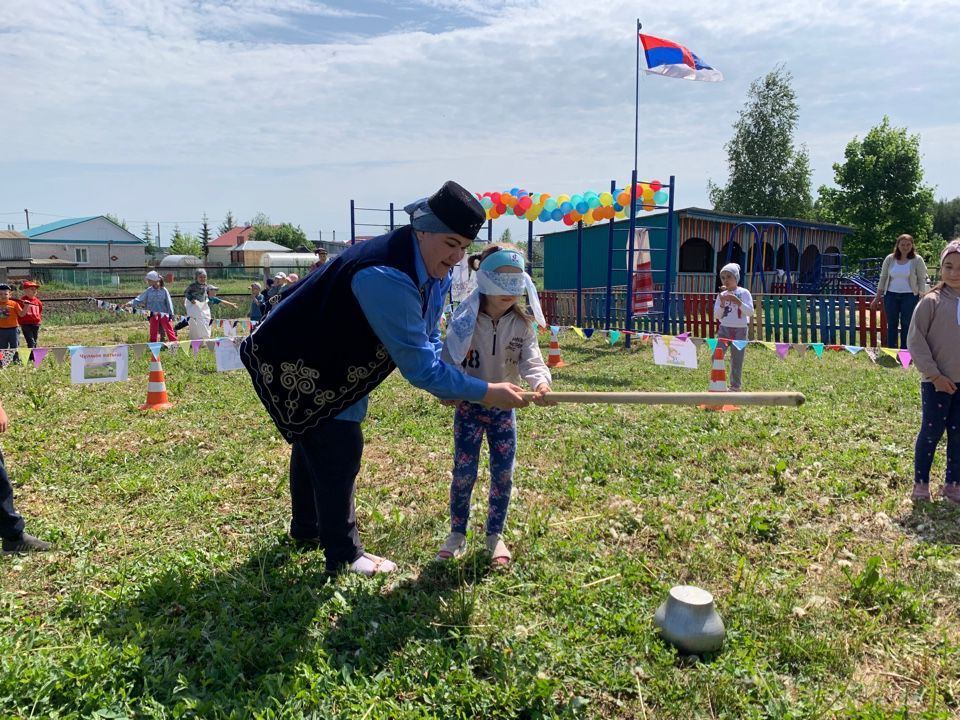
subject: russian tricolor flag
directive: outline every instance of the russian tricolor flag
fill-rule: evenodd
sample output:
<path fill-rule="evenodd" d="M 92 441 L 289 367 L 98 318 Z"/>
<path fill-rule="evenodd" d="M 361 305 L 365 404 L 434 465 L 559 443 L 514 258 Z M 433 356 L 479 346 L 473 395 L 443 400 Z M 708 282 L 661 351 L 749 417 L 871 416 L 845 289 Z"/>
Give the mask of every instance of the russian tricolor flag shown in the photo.
<path fill-rule="evenodd" d="M 724 79 L 722 73 L 703 62 L 700 58 L 683 45 L 667 40 L 640 33 L 639 36 L 644 48 L 644 57 L 646 65 L 646 72 L 671 77 L 683 79 L 715 82 Z"/>

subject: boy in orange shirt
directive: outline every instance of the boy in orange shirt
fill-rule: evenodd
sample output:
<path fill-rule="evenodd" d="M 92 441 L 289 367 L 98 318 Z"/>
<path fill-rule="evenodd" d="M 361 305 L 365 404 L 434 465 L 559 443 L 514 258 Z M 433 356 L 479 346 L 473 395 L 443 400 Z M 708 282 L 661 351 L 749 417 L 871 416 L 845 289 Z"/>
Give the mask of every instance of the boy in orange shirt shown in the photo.
<path fill-rule="evenodd" d="M 38 286 L 36 282 L 27 280 L 22 283 L 23 295 L 18 299 L 23 311 L 19 318 L 20 329 L 29 348 L 36 348 L 37 344 L 43 309 L 43 303 L 37 296 Z"/>
<path fill-rule="evenodd" d="M 11 348 L 17 348 L 19 344 L 19 318 L 23 313 L 20 303 L 11 298 L 11 286 L 0 282 L 0 350 Z"/>

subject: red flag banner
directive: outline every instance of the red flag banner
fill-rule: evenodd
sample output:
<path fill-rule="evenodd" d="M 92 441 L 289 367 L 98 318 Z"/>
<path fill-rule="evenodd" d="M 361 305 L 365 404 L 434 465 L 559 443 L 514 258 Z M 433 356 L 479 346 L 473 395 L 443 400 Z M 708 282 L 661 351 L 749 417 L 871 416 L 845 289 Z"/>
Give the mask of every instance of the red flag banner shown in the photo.
<path fill-rule="evenodd" d="M 653 285 L 652 265 L 648 230 L 644 228 L 636 228 L 634 239 L 634 256 L 632 302 L 632 311 L 633 315 L 650 313 L 653 308 Z"/>

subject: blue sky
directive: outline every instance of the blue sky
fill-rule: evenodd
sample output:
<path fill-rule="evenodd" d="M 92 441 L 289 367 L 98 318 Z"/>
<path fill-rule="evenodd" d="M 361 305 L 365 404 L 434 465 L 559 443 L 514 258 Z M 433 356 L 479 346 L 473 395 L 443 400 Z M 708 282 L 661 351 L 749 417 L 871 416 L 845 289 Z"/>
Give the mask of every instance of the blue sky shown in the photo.
<path fill-rule="evenodd" d="M 240 222 L 262 211 L 275 222 L 293 222 L 314 238 L 349 237 L 349 199 L 365 207 L 382 207 L 427 195 L 449 177 L 478 192 L 519 187 L 553 194 L 608 190 L 610 179 L 626 184 L 633 162 L 635 23 L 639 10 L 645 33 L 680 41 L 726 75 L 723 83 L 695 83 L 650 76 L 641 78 L 640 176 L 647 179 L 677 177 L 676 205 L 706 206 L 708 180 L 726 181 L 726 143 L 751 81 L 782 64 L 792 73 L 801 111 L 797 140 L 809 147 L 814 187 L 832 183 L 832 163 L 841 161 L 846 143 L 878 124 L 884 116 L 920 135 L 927 181 L 941 198 L 960 196 L 959 48 L 949 21 L 956 17 L 958 0 L 774 3 L 764 0 L 658 3 L 509 0 L 433 0 L 325 2 L 306 0 L 37 0 L 0 4 L 0 77 L 5 109 L 0 115 L 0 227 L 24 227 L 23 208 L 30 208 L 32 226 L 64 217 L 114 213 L 139 234 L 146 220 L 168 241 L 175 222 L 194 232 L 204 211 L 215 228 L 230 209 Z M 558 228 L 537 223 L 536 233 Z"/>

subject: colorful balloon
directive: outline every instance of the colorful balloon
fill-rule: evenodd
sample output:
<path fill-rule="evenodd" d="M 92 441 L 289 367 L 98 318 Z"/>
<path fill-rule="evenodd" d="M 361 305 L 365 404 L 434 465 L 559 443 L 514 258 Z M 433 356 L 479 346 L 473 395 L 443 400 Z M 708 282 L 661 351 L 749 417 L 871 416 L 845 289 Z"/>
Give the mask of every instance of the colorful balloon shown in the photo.
<path fill-rule="evenodd" d="M 599 195 L 599 200 L 601 205 L 605 207 L 612 205 L 613 201 L 613 195 L 609 192 L 604 192 Z"/>
<path fill-rule="evenodd" d="M 666 191 L 662 190 L 658 190 L 653 193 L 653 202 L 658 205 L 666 205 L 669 199 L 669 195 Z"/>

